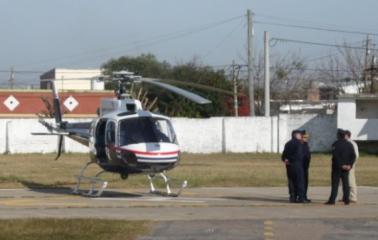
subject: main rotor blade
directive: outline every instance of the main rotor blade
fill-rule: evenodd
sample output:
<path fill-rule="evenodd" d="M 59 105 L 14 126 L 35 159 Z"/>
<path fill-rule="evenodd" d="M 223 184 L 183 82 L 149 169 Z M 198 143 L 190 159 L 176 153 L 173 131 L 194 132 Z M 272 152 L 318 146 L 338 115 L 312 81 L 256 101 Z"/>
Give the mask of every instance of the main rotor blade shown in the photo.
<path fill-rule="evenodd" d="M 198 95 L 186 90 L 176 87 L 166 83 L 160 82 L 159 83 L 159 79 L 147 78 L 141 78 L 140 81 L 143 82 L 158 86 L 159 87 L 166 89 L 177 94 L 189 99 L 190 100 L 198 104 L 207 104 L 211 103 L 211 101 Z"/>
<path fill-rule="evenodd" d="M 188 82 L 184 81 L 173 80 L 169 79 L 170 80 L 164 79 L 159 79 L 160 82 L 171 84 L 178 85 L 186 86 L 198 89 L 202 89 L 205 90 L 219 93 L 229 95 L 233 95 L 234 93 L 233 91 L 225 90 L 223 89 L 210 86 L 192 82 Z M 238 96 L 244 96 L 244 94 L 238 93 Z"/>

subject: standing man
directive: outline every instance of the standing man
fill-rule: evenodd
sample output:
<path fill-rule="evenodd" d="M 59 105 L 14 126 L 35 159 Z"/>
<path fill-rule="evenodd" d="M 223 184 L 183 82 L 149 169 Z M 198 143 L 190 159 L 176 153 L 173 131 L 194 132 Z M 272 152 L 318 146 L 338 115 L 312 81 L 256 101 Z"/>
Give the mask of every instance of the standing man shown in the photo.
<path fill-rule="evenodd" d="M 343 189 L 343 200 L 345 205 L 348 205 L 350 202 L 349 198 L 350 193 L 349 184 L 348 177 L 349 179 L 349 173 L 354 163 L 356 157 L 354 152 L 353 145 L 345 139 L 345 133 L 343 129 L 339 129 L 337 133 L 337 140 L 332 146 L 332 187 L 331 194 L 328 201 L 324 204 L 334 205 L 337 195 L 339 183 L 341 177 Z"/>
<path fill-rule="evenodd" d="M 303 161 L 304 180 L 304 200 L 307 202 L 311 202 L 307 195 L 309 182 L 309 170 L 311 158 L 311 154 L 308 142 L 309 135 L 307 134 L 305 130 L 302 130 L 301 134 L 302 134 L 303 153 L 304 158 Z"/>
<path fill-rule="evenodd" d="M 292 139 L 286 143 L 281 159 L 284 163 L 286 167 L 287 172 L 289 192 L 290 198 L 290 202 L 295 203 L 306 203 L 304 193 L 304 184 L 303 161 L 303 145 L 301 141 L 302 137 L 301 133 L 298 129 L 292 132 Z"/>
<path fill-rule="evenodd" d="M 355 169 L 356 163 L 359 157 L 359 151 L 357 143 L 351 139 L 351 132 L 348 130 L 346 130 L 345 133 L 345 139 L 350 142 L 353 146 L 355 155 L 355 161 L 353 165 L 351 170 L 349 172 L 349 178 L 350 196 L 350 201 L 356 203 L 357 201 L 357 187 L 355 175 Z"/>

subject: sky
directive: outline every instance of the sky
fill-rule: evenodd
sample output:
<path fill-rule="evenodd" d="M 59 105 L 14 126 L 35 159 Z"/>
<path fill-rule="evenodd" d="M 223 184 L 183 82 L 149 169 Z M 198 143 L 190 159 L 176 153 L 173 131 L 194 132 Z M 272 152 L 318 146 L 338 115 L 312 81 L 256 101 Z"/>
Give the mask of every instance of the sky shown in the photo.
<path fill-rule="evenodd" d="M 261 23 L 254 23 L 254 49 L 257 54 L 263 50 L 263 31 L 269 31 L 272 38 L 282 38 L 325 43 L 338 44 L 345 42 L 361 47 L 366 35 L 329 32 L 290 28 L 262 24 L 262 22 L 269 22 L 377 33 L 378 16 L 376 12 L 378 1 L 374 0 L 320 0 L 316 1 L 296 0 L 164 0 L 13 0 L 0 0 L 0 85 L 5 84 L 9 78 L 9 69 L 13 66 L 16 72 L 15 77 L 19 82 L 38 82 L 39 73 L 54 68 L 98 68 L 109 59 L 121 56 L 136 56 L 143 53 L 152 53 L 160 59 L 175 64 L 186 62 L 195 59 L 202 63 L 216 67 L 231 64 L 232 60 L 244 64 L 246 57 L 246 10 L 251 9 L 254 13 L 254 20 Z M 271 57 L 294 53 L 310 60 L 334 53 L 338 49 L 316 46 L 280 42 L 271 47 Z"/>

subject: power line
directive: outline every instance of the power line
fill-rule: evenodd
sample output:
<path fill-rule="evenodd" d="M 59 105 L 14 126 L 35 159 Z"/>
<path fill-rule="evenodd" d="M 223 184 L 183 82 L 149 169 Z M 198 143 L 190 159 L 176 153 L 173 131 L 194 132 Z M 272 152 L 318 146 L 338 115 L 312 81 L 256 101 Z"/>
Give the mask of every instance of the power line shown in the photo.
<path fill-rule="evenodd" d="M 305 62 L 312 62 L 325 59 L 326 58 L 331 59 L 329 58 L 336 57 L 337 55 L 337 50 L 331 50 L 329 54 L 316 57 L 314 57 L 302 60 Z M 344 43 L 348 45 L 349 44 L 353 44 L 362 43 L 365 41 L 356 41 L 354 42 Z"/>
<path fill-rule="evenodd" d="M 136 44 L 132 47 L 125 48 L 125 51 L 137 48 L 145 47 L 155 45 L 164 42 L 164 43 L 173 40 L 181 38 L 202 32 L 207 30 L 212 29 L 225 24 L 236 20 L 244 16 L 237 16 L 239 17 L 234 17 L 229 19 L 218 22 L 214 24 L 208 25 L 204 27 L 189 31 L 184 31 L 178 34 L 170 36 L 170 37 L 155 39 L 157 40 L 149 40 L 145 43 Z M 106 55 L 102 54 L 100 55 L 95 55 L 95 57 L 106 57 Z M 114 50 L 113 48 L 112 52 L 116 52 L 115 51 L 119 52 L 119 50 Z M 77 60 L 73 62 L 77 62 L 79 60 Z"/>
<path fill-rule="evenodd" d="M 244 15 L 237 16 L 221 20 L 213 23 L 207 24 L 187 30 L 182 30 L 171 33 L 166 34 L 162 34 L 148 38 L 148 39 L 137 41 L 132 42 L 126 49 L 126 50 L 153 45 L 158 43 L 165 42 L 184 37 L 201 32 L 211 29 L 215 28 L 228 23 L 242 18 Z M 95 57 L 100 56 L 105 56 L 97 54 L 101 52 L 105 53 L 108 52 L 115 52 L 115 51 L 119 52 L 120 51 L 113 48 L 122 47 L 126 44 L 124 44 L 113 47 L 104 48 L 96 51 L 88 51 L 78 54 L 57 57 L 55 58 L 46 59 L 32 63 L 43 63 L 53 61 L 66 59 L 70 59 L 76 57 L 87 56 L 86 58 L 96 53 Z M 17 64 L 19 66 L 30 65 L 28 64 Z"/>
<path fill-rule="evenodd" d="M 301 26 L 301 24 L 305 24 L 309 26 L 313 26 L 326 28 L 330 28 L 343 29 L 343 30 L 348 29 L 354 29 L 352 30 L 350 31 L 356 30 L 349 26 L 343 25 L 339 25 L 322 22 L 314 21 L 310 21 L 306 19 L 300 19 L 296 18 L 284 17 L 274 15 L 270 15 L 258 13 L 258 14 L 255 15 L 260 18 L 261 17 L 267 19 L 269 20 L 267 21 L 271 21 L 271 19 L 277 20 L 281 23 L 282 22 L 288 22 L 293 24 L 297 24 L 299 22 Z"/>
<path fill-rule="evenodd" d="M 233 35 L 236 31 L 241 29 L 241 28 L 246 26 L 246 23 L 238 23 L 234 28 L 221 39 L 218 43 L 214 45 L 214 47 L 206 52 L 202 57 L 202 58 L 206 58 L 210 55 L 217 49 L 228 39 L 233 36 Z"/>
<path fill-rule="evenodd" d="M 303 44 L 320 46 L 331 47 L 344 48 L 361 50 L 365 50 L 365 47 L 350 46 L 346 45 L 335 44 L 323 43 L 307 41 L 290 39 L 280 38 L 272 38 L 270 43 L 273 48 L 278 42 L 287 42 Z M 371 49 L 369 50 L 378 51 L 378 49 Z"/>
<path fill-rule="evenodd" d="M 305 71 L 322 72 L 352 72 L 349 70 L 344 68 L 342 69 L 334 69 L 318 68 L 300 67 L 301 68 L 292 67 L 286 68 L 274 66 L 272 66 L 271 65 L 270 70 L 282 69 L 290 71 Z M 246 73 L 248 71 L 245 69 L 239 71 Z M 253 67 L 257 67 L 256 65 Z"/>
<path fill-rule="evenodd" d="M 13 70 L 13 73 L 22 74 L 39 74 L 44 73 L 44 71 L 30 70 Z M 0 70 L 0 73 L 7 73 L 11 72 L 11 70 Z"/>
<path fill-rule="evenodd" d="M 303 29 L 321 31 L 334 32 L 351 34 L 366 35 L 378 36 L 378 33 L 367 32 L 359 31 L 345 30 L 333 28 L 320 27 L 316 26 L 301 25 L 295 24 L 288 24 L 275 22 L 263 21 L 255 21 L 256 24 L 261 24 L 266 25 L 277 26 L 293 28 Z"/>

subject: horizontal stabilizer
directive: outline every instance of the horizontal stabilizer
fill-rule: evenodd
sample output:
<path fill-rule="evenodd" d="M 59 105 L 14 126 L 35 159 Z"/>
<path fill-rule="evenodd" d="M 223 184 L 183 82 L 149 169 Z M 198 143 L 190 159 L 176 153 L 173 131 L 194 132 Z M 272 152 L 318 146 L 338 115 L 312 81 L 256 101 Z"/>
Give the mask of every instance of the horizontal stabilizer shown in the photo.
<path fill-rule="evenodd" d="M 44 136 L 48 135 L 55 136 L 67 136 L 70 134 L 66 132 L 52 133 L 42 133 L 34 132 L 30 134 L 35 135 L 39 136 L 37 135 Z"/>

